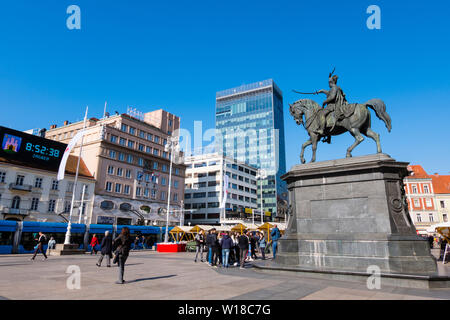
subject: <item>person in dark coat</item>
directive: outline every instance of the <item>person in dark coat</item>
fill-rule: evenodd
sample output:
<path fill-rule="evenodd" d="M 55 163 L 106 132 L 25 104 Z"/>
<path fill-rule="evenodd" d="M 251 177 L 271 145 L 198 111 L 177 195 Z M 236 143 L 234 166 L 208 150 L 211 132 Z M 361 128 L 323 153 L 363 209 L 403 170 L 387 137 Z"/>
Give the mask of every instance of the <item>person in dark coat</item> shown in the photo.
<path fill-rule="evenodd" d="M 233 241 L 229 235 L 228 231 L 223 237 L 221 241 L 222 255 L 223 267 L 228 268 L 229 266 L 229 259 L 230 251 L 233 246 Z"/>
<path fill-rule="evenodd" d="M 44 256 L 44 260 L 48 259 L 44 249 L 44 245 L 46 244 L 46 237 L 44 233 L 43 232 L 39 232 L 39 237 L 35 239 L 37 242 L 34 253 L 31 259 L 32 260 L 34 260 L 38 252 L 41 251 L 41 252 Z"/>
<path fill-rule="evenodd" d="M 249 242 L 249 238 L 246 233 L 248 231 L 244 231 L 244 233 L 238 237 L 238 244 L 240 251 L 240 269 L 244 269 L 245 262 L 248 252 Z"/>
<path fill-rule="evenodd" d="M 124 278 L 123 280 L 125 263 L 129 255 L 129 252 L 131 248 L 132 240 L 130 234 L 129 227 L 123 227 L 120 234 L 114 241 L 115 255 L 116 253 L 115 261 L 117 258 L 117 262 L 119 267 L 119 280 L 114 283 L 121 284 L 125 283 Z"/>
<path fill-rule="evenodd" d="M 101 243 L 101 257 L 100 255 L 98 262 L 95 264 L 99 267 L 101 266 L 103 258 L 107 255 L 107 267 L 111 267 L 112 249 L 112 237 L 109 233 L 109 231 L 105 231 L 105 236 L 103 239 Z"/>
<path fill-rule="evenodd" d="M 256 235 L 252 235 L 251 233 L 250 237 L 251 253 L 251 258 L 254 259 L 258 259 L 256 252 L 257 248 L 256 248 L 258 240 L 259 240 Z"/>
<path fill-rule="evenodd" d="M 214 265 L 213 264 L 213 260 L 214 246 L 216 242 L 217 238 L 217 236 L 215 232 L 215 230 L 214 228 L 210 230 L 206 238 L 206 244 L 208 247 L 208 261 L 210 266 Z"/>

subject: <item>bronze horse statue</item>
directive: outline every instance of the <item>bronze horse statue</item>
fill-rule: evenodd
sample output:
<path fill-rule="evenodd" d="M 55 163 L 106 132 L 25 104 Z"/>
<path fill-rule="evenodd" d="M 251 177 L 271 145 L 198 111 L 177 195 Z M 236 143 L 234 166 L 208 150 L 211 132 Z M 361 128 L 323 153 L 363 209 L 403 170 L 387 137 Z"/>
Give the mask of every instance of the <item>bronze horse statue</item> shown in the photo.
<path fill-rule="evenodd" d="M 305 163 L 304 154 L 305 147 L 312 145 L 312 158 L 311 162 L 315 162 L 317 145 L 321 138 L 339 135 L 348 131 L 355 138 L 355 142 L 347 149 L 346 157 L 351 157 L 352 150 L 364 140 L 362 134 L 373 139 L 376 143 L 377 147 L 377 153 L 382 153 L 380 142 L 379 134 L 375 132 L 371 129 L 371 116 L 368 107 L 374 110 L 378 118 L 384 122 L 389 133 L 391 129 L 391 117 L 387 114 L 385 105 L 383 101 L 379 99 L 372 99 L 362 104 L 353 104 L 352 109 L 344 119 L 337 121 L 334 127 L 330 113 L 326 118 L 325 130 L 323 134 L 317 133 L 320 123 L 320 118 L 319 113 L 325 110 L 314 101 L 310 99 L 299 99 L 290 106 L 290 113 L 294 118 L 297 124 L 301 126 L 302 122 L 310 137 L 310 139 L 303 144 L 300 156 L 302 163 Z M 305 122 L 303 122 L 303 115 L 305 118 Z M 352 105 L 348 104 L 344 108 Z"/>

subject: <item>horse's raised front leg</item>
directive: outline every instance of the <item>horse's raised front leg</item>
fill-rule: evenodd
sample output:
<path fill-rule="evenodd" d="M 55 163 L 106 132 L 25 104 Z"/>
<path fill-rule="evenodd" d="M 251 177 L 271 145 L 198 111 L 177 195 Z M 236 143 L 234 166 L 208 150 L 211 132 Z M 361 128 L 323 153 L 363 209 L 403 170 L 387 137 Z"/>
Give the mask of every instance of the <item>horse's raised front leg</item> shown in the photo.
<path fill-rule="evenodd" d="M 312 148 L 312 157 L 311 162 L 315 162 L 316 160 L 316 155 L 317 145 L 319 138 L 319 136 L 315 134 L 313 134 L 312 136 L 311 134 Z"/>
<path fill-rule="evenodd" d="M 379 134 L 375 132 L 370 128 L 369 127 L 366 131 L 365 135 L 371 138 L 376 142 L 377 148 L 377 153 L 382 153 L 381 145 L 380 142 L 380 138 Z"/>
<path fill-rule="evenodd" d="M 364 139 L 359 130 L 360 129 L 355 128 L 351 128 L 349 131 L 354 138 L 355 138 L 355 142 L 347 149 L 347 152 L 346 157 L 352 157 L 351 153 L 354 148 L 361 143 Z"/>
<path fill-rule="evenodd" d="M 312 144 L 312 142 L 310 138 L 309 140 L 305 142 L 302 146 L 300 157 L 302 165 L 303 164 L 306 162 L 304 158 L 304 151 L 306 147 Z"/>

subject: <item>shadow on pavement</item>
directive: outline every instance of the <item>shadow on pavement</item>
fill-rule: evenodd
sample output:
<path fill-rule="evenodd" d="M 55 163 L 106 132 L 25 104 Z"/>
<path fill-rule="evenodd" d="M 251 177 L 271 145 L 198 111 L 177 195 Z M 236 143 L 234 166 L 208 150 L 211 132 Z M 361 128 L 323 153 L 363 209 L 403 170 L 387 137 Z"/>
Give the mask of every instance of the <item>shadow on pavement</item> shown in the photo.
<path fill-rule="evenodd" d="M 160 276 L 147 278 L 143 278 L 127 281 L 127 283 L 139 282 L 142 281 L 153 280 L 165 278 L 170 278 L 178 275 L 167 275 L 165 276 Z"/>

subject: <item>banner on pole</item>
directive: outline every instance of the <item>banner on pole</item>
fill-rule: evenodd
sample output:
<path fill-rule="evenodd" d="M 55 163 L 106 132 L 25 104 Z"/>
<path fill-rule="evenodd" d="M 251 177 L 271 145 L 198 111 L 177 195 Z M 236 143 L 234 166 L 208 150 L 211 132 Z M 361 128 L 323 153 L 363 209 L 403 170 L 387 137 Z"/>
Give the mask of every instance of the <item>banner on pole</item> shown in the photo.
<path fill-rule="evenodd" d="M 223 195 L 222 202 L 220 208 L 225 208 L 227 199 L 228 191 L 228 179 L 229 179 L 227 175 L 224 175 Z"/>
<path fill-rule="evenodd" d="M 59 168 L 57 178 L 58 181 L 64 179 L 65 170 L 68 157 L 76 143 L 82 138 L 85 132 L 82 130 L 77 133 L 72 139 L 68 145 L 63 155 Z"/>

